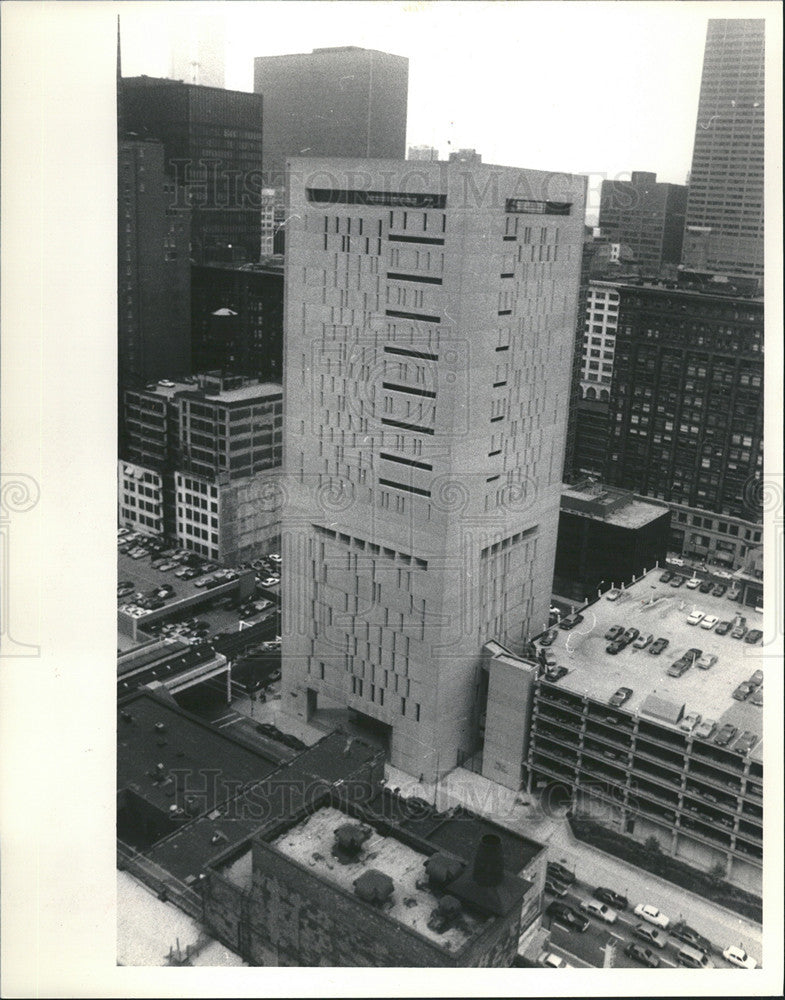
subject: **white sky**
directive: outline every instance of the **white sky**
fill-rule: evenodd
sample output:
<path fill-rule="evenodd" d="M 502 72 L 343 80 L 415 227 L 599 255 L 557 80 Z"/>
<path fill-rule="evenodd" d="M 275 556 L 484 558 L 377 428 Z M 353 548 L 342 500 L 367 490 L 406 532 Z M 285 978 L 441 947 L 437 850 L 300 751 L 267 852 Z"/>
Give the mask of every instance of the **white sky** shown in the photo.
<path fill-rule="evenodd" d="M 168 25 L 176 26 L 200 10 L 223 15 L 226 25 L 226 86 L 237 90 L 253 90 L 253 56 L 311 51 L 316 46 L 355 45 L 386 50 L 410 58 L 408 144 L 436 145 L 444 159 L 451 148 L 476 147 L 486 162 L 590 174 L 590 209 L 598 207 L 599 183 L 603 177 L 628 176 L 631 170 L 655 171 L 661 181 L 684 183 L 690 164 L 707 20 L 711 17 L 770 15 L 772 4 L 648 2 L 503 2 L 363 0 L 254 0 L 250 2 L 194 3 L 129 3 L 121 5 L 123 75 L 168 75 Z"/>

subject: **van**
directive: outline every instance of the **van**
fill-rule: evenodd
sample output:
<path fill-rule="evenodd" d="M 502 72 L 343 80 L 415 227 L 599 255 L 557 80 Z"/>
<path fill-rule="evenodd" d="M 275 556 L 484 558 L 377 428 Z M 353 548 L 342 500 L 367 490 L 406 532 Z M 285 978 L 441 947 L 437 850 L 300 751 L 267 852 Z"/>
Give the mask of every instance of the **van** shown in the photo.
<path fill-rule="evenodd" d="M 677 953 L 677 960 L 682 965 L 691 968 L 714 968 L 713 964 L 707 956 L 701 951 L 689 945 L 682 944 Z"/>

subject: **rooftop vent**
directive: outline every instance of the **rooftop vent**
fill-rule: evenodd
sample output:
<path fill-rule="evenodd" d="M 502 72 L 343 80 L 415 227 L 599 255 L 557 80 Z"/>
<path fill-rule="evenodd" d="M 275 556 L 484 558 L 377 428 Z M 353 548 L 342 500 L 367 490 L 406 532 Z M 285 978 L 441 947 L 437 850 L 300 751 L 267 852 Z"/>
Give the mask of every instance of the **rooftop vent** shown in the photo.
<path fill-rule="evenodd" d="M 376 869 L 369 869 L 360 876 L 353 883 L 355 894 L 365 901 L 376 905 L 380 905 L 387 901 L 394 891 L 394 883 L 388 875 Z"/>
<path fill-rule="evenodd" d="M 341 863 L 346 864 L 356 860 L 364 843 L 370 836 L 370 829 L 358 823 L 346 823 L 335 830 L 335 842 L 332 849 L 332 853 Z"/>
<path fill-rule="evenodd" d="M 430 885 L 438 888 L 446 885 L 460 874 L 464 868 L 464 862 L 459 859 L 443 853 L 437 853 L 426 860 L 424 866 L 428 875 Z"/>
<path fill-rule="evenodd" d="M 453 896 L 444 894 L 440 899 L 436 908 L 432 912 L 428 921 L 428 927 L 437 933 L 443 933 L 455 925 L 462 913 L 462 906 L 459 900 Z"/>
<path fill-rule="evenodd" d="M 159 732 L 163 732 L 166 728 L 164 724 L 165 723 L 159 722 L 155 724 L 155 730 Z"/>

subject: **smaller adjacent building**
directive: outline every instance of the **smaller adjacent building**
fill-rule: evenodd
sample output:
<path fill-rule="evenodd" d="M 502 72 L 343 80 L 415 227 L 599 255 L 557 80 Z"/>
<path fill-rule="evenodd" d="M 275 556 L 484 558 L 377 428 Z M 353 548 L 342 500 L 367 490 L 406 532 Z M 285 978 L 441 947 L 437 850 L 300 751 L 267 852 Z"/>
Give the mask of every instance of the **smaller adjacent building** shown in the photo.
<path fill-rule="evenodd" d="M 562 495 L 555 565 L 553 591 L 563 597 L 582 602 L 605 584 L 606 588 L 628 583 L 656 565 L 664 564 L 669 545 L 671 512 L 665 503 L 640 498 L 621 490 L 605 487 L 589 478 L 566 489 Z"/>
<path fill-rule="evenodd" d="M 181 381 L 161 380 L 140 391 L 128 391 L 124 399 L 128 444 L 118 466 L 118 508 L 120 524 L 150 533 L 160 533 L 176 538 L 179 545 L 229 566 L 278 549 L 280 509 L 271 499 L 269 476 L 280 469 L 282 458 L 282 387 L 274 383 L 261 383 L 256 379 L 216 371 L 185 378 Z"/>

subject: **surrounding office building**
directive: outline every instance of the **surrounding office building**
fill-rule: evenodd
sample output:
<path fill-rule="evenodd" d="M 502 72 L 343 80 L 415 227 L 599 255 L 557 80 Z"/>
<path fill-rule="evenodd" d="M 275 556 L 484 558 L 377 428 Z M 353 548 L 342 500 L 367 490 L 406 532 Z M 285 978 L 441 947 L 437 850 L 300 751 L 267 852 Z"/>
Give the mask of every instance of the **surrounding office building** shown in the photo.
<path fill-rule="evenodd" d="M 602 181 L 599 220 L 599 228 L 610 241 L 627 245 L 643 274 L 657 277 L 664 265 L 678 265 L 681 261 L 687 194 L 687 186 L 657 182 L 655 173 L 633 171 L 629 181 L 607 180 Z"/>
<path fill-rule="evenodd" d="M 462 148 L 449 152 L 449 162 L 455 163 L 472 164 L 482 164 L 482 156 L 473 148 Z"/>
<path fill-rule="evenodd" d="M 419 146 L 408 146 L 407 159 L 411 161 L 417 161 L 421 160 L 430 161 L 439 161 L 439 151 L 435 147 L 424 145 Z"/>
<path fill-rule="evenodd" d="M 750 646 L 728 633 L 723 635 L 686 622 L 693 609 L 735 625 L 737 604 L 722 595 L 676 590 L 660 580 L 659 569 L 634 582 L 615 603 L 603 597 L 582 612 L 592 626 L 576 644 L 570 632 L 560 632 L 550 649 L 558 665 L 567 668 L 558 680 L 549 680 L 541 666 L 533 683 L 532 711 L 527 717 L 521 709 L 518 747 L 525 741 L 525 769 L 530 790 L 553 783 L 568 790 L 574 815 L 644 843 L 655 836 L 663 851 L 707 872 L 720 864 L 727 880 L 753 893 L 761 895 L 763 822 L 762 684 L 740 701 L 731 693 L 765 663 L 758 645 Z M 656 657 L 631 644 L 613 656 L 606 649 L 605 631 L 620 624 L 668 641 L 667 650 Z M 668 675 L 672 664 L 693 648 L 697 653 L 680 676 Z M 762 614 L 745 607 L 746 629 L 762 629 Z M 521 662 L 519 688 L 532 684 L 530 663 Z M 694 713 L 711 733 L 707 739 L 688 716 Z M 615 706 L 610 701 L 620 687 L 630 692 Z"/>
<path fill-rule="evenodd" d="M 675 510 L 674 526 L 683 512 L 712 528 L 690 540 L 690 553 L 706 560 L 722 559 L 719 543 L 741 520 L 747 531 L 759 533 L 762 516 L 763 428 L 763 300 L 754 292 L 755 278 L 713 279 L 683 271 L 677 288 L 673 283 L 647 284 L 614 283 L 619 303 L 610 409 L 611 431 L 604 482 L 668 502 Z"/>
<path fill-rule="evenodd" d="M 763 276 L 764 256 L 764 19 L 709 19 L 707 33 L 687 205 L 683 260 L 687 267 L 717 272 Z"/>
<path fill-rule="evenodd" d="M 120 389 L 143 385 L 172 372 L 188 373 L 190 369 L 190 213 L 186 206 L 178 206 L 174 182 L 164 172 L 164 147 L 157 141 L 140 141 L 124 138 L 119 143 L 118 156 L 118 382 Z"/>
<path fill-rule="evenodd" d="M 482 644 L 491 636 L 516 650 L 547 615 L 557 531 L 584 214 L 585 178 L 486 165 L 419 163 L 419 187 L 403 189 L 410 167 L 405 161 L 302 160 L 292 162 L 285 300 L 285 473 L 283 711 L 307 719 L 324 703 L 338 702 L 384 733 L 394 764 L 412 774 L 443 774 L 473 752 L 477 731 L 476 702 Z M 310 187 L 301 178 L 334 178 L 330 189 Z"/>
<path fill-rule="evenodd" d="M 120 524 L 157 534 L 161 527 L 183 547 L 229 565 L 276 550 L 280 533 L 280 506 L 271 492 L 271 476 L 279 474 L 282 457 L 282 386 L 219 371 L 201 374 L 177 383 L 167 379 L 138 392 L 125 393 L 125 418 L 129 440 L 126 456 L 118 462 Z"/>
<path fill-rule="evenodd" d="M 554 575 L 553 591 L 562 597 L 580 602 L 587 600 L 600 589 L 629 583 L 656 565 L 664 565 L 670 541 L 671 512 L 665 503 L 644 500 L 626 492 L 605 487 L 590 479 L 564 490 L 562 496 Z"/>
<path fill-rule="evenodd" d="M 613 365 L 618 318 L 619 294 L 610 282 L 599 283 L 591 282 L 586 289 L 584 298 L 585 308 L 583 322 L 584 331 L 581 355 L 581 397 L 590 400 L 598 399 L 608 401 L 613 372 Z"/>
<path fill-rule="evenodd" d="M 212 14 L 202 11 L 190 10 L 187 17 L 177 17 L 170 33 L 171 67 L 169 77 L 186 83 L 219 88 L 225 87 L 225 53 L 226 41 L 225 18 L 224 14 Z"/>
<path fill-rule="evenodd" d="M 122 97 L 125 128 L 141 137 L 153 137 L 164 143 L 165 169 L 178 185 L 179 203 L 191 207 L 191 256 L 196 262 L 258 260 L 260 246 L 260 214 L 262 207 L 262 148 L 263 100 L 259 95 L 148 77 L 122 79 Z"/>
<path fill-rule="evenodd" d="M 283 265 L 268 261 L 263 265 L 194 265 L 191 272 L 192 362 L 194 371 L 224 370 L 259 378 L 266 381 L 280 381 L 282 376 L 283 296 Z"/>
<path fill-rule="evenodd" d="M 254 61 L 254 92 L 263 97 L 265 109 L 264 166 L 266 186 L 283 190 L 285 161 L 291 156 L 404 159 L 406 152 L 406 133 L 408 90 L 408 59 L 380 51 L 348 46 L 333 48 L 319 48 L 310 53 L 257 57 Z M 323 176 L 321 186 L 330 185 Z"/>

